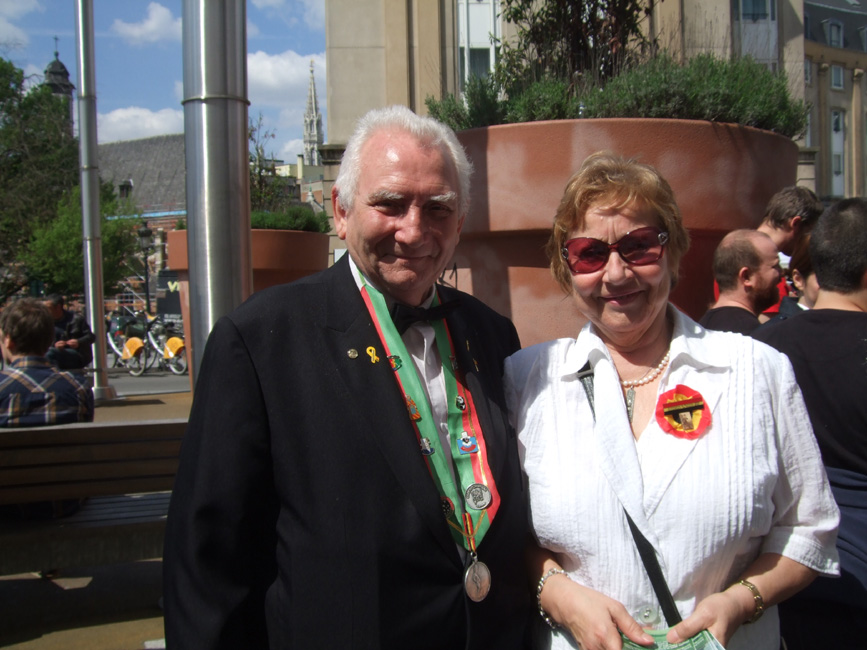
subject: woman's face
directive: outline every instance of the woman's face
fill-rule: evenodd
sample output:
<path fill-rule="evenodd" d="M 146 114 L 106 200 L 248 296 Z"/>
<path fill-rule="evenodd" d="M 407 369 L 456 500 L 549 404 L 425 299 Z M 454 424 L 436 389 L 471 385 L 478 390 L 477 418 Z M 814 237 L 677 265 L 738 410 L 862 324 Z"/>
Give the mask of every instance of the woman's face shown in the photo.
<path fill-rule="evenodd" d="M 646 265 L 638 266 L 628 264 L 612 250 L 605 265 L 596 272 L 572 274 L 573 293 L 579 310 L 593 323 L 604 340 L 626 348 L 639 345 L 648 337 L 652 337 L 657 328 L 665 326 L 665 310 L 671 287 L 672 274 L 666 253 L 657 261 Z M 658 220 L 647 209 L 630 204 L 624 207 L 614 208 L 599 204 L 590 207 L 586 213 L 583 226 L 570 232 L 568 238 L 593 237 L 609 244 L 615 243 L 628 233 L 644 227 L 660 227 Z"/>
<path fill-rule="evenodd" d="M 792 279 L 795 286 L 801 293 L 800 303 L 808 308 L 812 308 L 818 298 L 819 286 L 815 273 L 811 273 L 805 278 L 796 268 L 792 273 Z"/>

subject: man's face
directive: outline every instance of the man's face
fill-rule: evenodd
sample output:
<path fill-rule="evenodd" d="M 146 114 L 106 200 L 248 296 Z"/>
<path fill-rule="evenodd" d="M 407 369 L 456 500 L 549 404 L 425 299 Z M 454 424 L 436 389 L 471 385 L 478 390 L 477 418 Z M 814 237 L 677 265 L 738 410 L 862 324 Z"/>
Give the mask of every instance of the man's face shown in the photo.
<path fill-rule="evenodd" d="M 8 338 L 2 330 L 0 330 L 0 355 L 5 363 L 11 363 L 12 361 L 11 353 L 8 349 L 7 345 L 9 341 L 6 339 Z"/>
<path fill-rule="evenodd" d="M 437 147 L 424 147 L 411 135 L 401 131 L 385 130 L 372 135 L 361 149 L 361 171 L 352 210 L 347 212 L 340 203 L 339 196 L 334 196 L 335 228 L 338 236 L 345 241 L 352 258 L 364 274 L 381 290 L 400 302 L 414 306 L 422 302 L 452 256 L 458 242 L 464 216 L 459 213 L 458 176 L 450 157 Z"/>
<path fill-rule="evenodd" d="M 50 311 L 51 315 L 54 320 L 59 320 L 63 314 L 63 310 L 61 305 L 52 303 L 51 301 L 44 301 L 43 304 Z"/>
<path fill-rule="evenodd" d="M 761 259 L 761 263 L 758 269 L 751 274 L 752 290 L 752 297 L 755 313 L 758 314 L 773 306 L 779 299 L 778 285 L 782 276 L 782 271 L 780 266 L 778 252 L 776 247 L 770 238 L 763 236 L 754 239 L 754 246 Z"/>

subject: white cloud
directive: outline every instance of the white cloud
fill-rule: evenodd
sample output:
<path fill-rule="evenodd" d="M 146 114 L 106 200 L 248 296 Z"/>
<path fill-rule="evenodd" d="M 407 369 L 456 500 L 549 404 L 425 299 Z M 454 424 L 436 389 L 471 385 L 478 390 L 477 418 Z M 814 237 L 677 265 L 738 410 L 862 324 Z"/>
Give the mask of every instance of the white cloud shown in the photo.
<path fill-rule="evenodd" d="M 284 143 L 279 152 L 277 152 L 277 158 L 284 160 L 287 164 L 295 164 L 298 154 L 303 154 L 304 148 L 303 139 L 293 139 Z"/>
<path fill-rule="evenodd" d="M 260 36 L 261 32 L 257 25 L 248 19 L 247 22 L 247 35 L 248 39 L 250 38 Z"/>
<path fill-rule="evenodd" d="M 311 29 L 320 30 L 324 29 L 325 19 L 325 13 L 324 0 L 299 0 L 304 8 L 304 20 Z"/>
<path fill-rule="evenodd" d="M 148 5 L 146 18 L 139 23 L 129 23 L 116 19 L 110 29 L 134 45 L 138 45 L 163 41 L 181 41 L 182 35 L 182 21 L 180 17 L 174 18 L 170 10 L 156 2 L 152 2 Z"/>
<path fill-rule="evenodd" d="M 32 12 L 33 11 L 44 11 L 44 8 L 38 0 L 0 0 L 0 16 L 8 18 L 17 18 Z"/>
<path fill-rule="evenodd" d="M 306 102 L 310 71 L 310 62 L 313 61 L 318 93 L 320 102 L 324 100 L 325 68 L 325 54 L 302 55 L 288 50 L 278 54 L 270 54 L 260 51 L 248 54 L 248 92 L 252 104 L 284 109 L 288 106 L 299 107 L 303 115 Z"/>
<path fill-rule="evenodd" d="M 182 102 L 184 98 L 183 91 L 183 80 L 178 80 L 180 81 L 175 81 L 174 86 L 174 95 L 178 102 Z"/>
<path fill-rule="evenodd" d="M 6 18 L 0 16 L 0 46 L 4 49 L 13 49 L 26 47 L 29 42 L 28 36 L 23 30 L 9 22 Z"/>
<path fill-rule="evenodd" d="M 159 135 L 182 133 L 184 129 L 183 111 L 175 109 L 164 109 L 156 111 L 138 107 L 129 107 L 111 111 L 110 113 L 98 115 L 97 122 L 98 139 L 100 143 L 130 140 Z"/>

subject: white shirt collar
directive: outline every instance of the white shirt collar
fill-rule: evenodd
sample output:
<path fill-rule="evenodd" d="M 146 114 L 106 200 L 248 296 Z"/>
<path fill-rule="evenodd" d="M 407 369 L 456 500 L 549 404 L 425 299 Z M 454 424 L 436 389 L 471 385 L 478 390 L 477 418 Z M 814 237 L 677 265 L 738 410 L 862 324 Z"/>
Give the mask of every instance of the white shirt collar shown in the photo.
<path fill-rule="evenodd" d="M 705 329 L 673 305 L 668 304 L 668 314 L 674 320 L 673 336 L 670 349 L 670 365 L 674 367 L 685 361 L 694 368 L 713 367 L 726 367 L 730 364 L 729 353 L 724 347 L 708 345 L 704 342 L 708 334 Z M 593 366 L 602 358 L 611 359 L 607 348 L 596 332 L 592 323 L 588 322 L 584 326 L 573 344 L 566 349 L 566 357 L 562 366 L 563 376 L 571 375 L 580 371 L 589 360 Z"/>

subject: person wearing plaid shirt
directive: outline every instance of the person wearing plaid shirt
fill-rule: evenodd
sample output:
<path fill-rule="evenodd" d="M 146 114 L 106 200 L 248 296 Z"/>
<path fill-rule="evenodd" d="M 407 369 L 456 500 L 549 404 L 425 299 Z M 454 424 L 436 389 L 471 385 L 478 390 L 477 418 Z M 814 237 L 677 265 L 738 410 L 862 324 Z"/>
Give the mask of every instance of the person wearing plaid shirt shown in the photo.
<path fill-rule="evenodd" d="M 44 356 L 54 340 L 54 324 L 49 310 L 37 300 L 24 298 L 11 303 L 0 314 L 0 347 L 7 366 L 0 373 L 0 427 L 26 427 L 87 421 L 93 421 L 94 404 L 92 390 L 71 373 L 57 371 Z"/>

